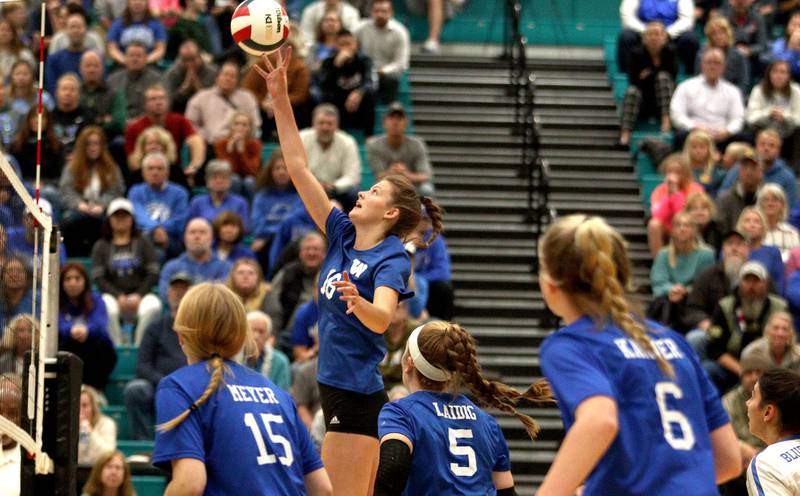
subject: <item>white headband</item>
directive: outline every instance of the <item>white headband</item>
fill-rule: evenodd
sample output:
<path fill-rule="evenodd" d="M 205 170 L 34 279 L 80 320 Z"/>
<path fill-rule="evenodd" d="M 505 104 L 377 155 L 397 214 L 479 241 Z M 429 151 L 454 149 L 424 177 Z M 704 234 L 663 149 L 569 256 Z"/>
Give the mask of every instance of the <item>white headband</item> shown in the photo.
<path fill-rule="evenodd" d="M 414 363 L 416 369 L 424 376 L 431 380 L 441 382 L 448 381 L 451 377 L 451 373 L 433 365 L 427 361 L 420 351 L 417 340 L 420 333 L 425 325 L 421 325 L 412 332 L 407 341 L 410 355 Z"/>

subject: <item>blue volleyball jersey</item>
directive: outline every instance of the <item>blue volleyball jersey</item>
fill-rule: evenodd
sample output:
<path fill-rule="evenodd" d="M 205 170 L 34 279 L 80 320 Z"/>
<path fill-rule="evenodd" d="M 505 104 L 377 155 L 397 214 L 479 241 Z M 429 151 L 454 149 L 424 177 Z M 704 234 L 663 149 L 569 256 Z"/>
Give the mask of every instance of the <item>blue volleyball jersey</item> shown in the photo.
<path fill-rule="evenodd" d="M 337 292 L 333 282 L 343 280 L 342 272 L 346 271 L 362 297 L 369 301 L 373 301 L 375 289 L 384 285 L 398 292 L 400 301 L 414 294 L 406 288 L 411 268 L 409 258 L 400 239 L 393 235 L 388 236 L 378 245 L 368 250 L 354 250 L 355 229 L 348 216 L 333 207 L 326 221 L 326 232 L 329 244 L 328 251 L 319 275 L 319 334 L 318 381 L 325 385 L 365 394 L 371 394 L 383 390 L 383 382 L 378 366 L 387 352 L 384 336 L 372 331 L 362 324 L 355 314 L 346 315 L 347 303 L 339 299 L 341 293 Z"/>
<path fill-rule="evenodd" d="M 408 396 L 384 405 L 379 416 L 379 438 L 392 433 L 402 434 L 413 443 L 412 466 L 403 496 L 496 495 L 496 490 L 492 478 L 492 472 L 510 471 L 509 449 L 499 426 L 494 418 L 484 412 L 462 394 L 454 398 L 451 394 L 426 391 L 418 391 Z"/>
<path fill-rule="evenodd" d="M 648 320 L 649 335 L 660 354 L 670 362 L 675 372 L 674 380 L 662 373 L 654 357 L 644 351 L 615 325 L 607 325 L 599 330 L 591 319 L 583 317 L 546 338 L 541 350 L 541 367 L 554 391 L 567 430 L 574 424 L 576 408 L 586 399 L 596 396 L 610 397 L 617 403 L 619 431 L 614 441 L 586 481 L 584 495 L 717 495 L 710 433 L 730 421 L 722 406 L 718 394 L 703 370 L 696 355 L 681 335 Z"/>
<path fill-rule="evenodd" d="M 290 396 L 259 373 L 231 361 L 225 361 L 229 372 L 209 399 L 173 430 L 157 433 L 153 455 L 153 464 L 169 470 L 172 460 L 190 458 L 202 461 L 206 465 L 207 479 L 205 495 L 281 495 L 290 496 L 305 495 L 304 475 L 324 467 L 306 428 L 299 418 Z M 160 382 L 156 394 L 156 417 L 159 424 L 169 421 L 190 406 L 206 389 L 210 376 L 206 361 L 178 369 Z"/>

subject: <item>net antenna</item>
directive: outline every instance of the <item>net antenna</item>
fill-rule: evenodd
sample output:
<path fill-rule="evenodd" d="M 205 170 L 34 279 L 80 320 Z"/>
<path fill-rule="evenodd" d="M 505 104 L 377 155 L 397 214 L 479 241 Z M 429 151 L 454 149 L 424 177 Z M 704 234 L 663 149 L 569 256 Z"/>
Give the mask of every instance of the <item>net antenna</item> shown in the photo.
<path fill-rule="evenodd" d="M 36 418 L 32 436 L 7 418 L 0 416 L 0 431 L 18 442 L 35 461 L 35 474 L 51 474 L 55 471 L 52 458 L 43 451 L 43 435 L 45 363 L 48 356 L 55 356 L 57 346 L 53 305 L 49 304 L 51 289 L 51 258 L 56 261 L 55 269 L 57 270 L 57 247 L 54 258 L 50 256 L 53 225 L 51 217 L 42 211 L 39 205 L 41 182 L 41 148 L 43 93 L 45 24 L 46 6 L 43 0 L 41 7 L 39 42 L 39 67 L 37 125 L 36 172 L 35 181 L 35 199 L 31 198 L 22 182 L 4 154 L 0 153 L 0 169 L 24 204 L 27 212 L 34 217 L 34 251 L 32 263 L 33 281 L 31 314 L 39 320 L 40 328 L 38 344 L 35 339 L 31 339 L 31 363 L 28 370 L 27 413 L 29 418 Z M 41 308 L 37 308 L 37 292 L 41 290 Z M 36 287 L 40 273 L 42 277 L 41 289 Z M 17 0 L 0 0 L 0 4 L 5 3 L 12 3 Z M 41 244 L 39 237 L 40 230 L 43 237 Z M 45 253 L 39 253 L 40 245 Z"/>

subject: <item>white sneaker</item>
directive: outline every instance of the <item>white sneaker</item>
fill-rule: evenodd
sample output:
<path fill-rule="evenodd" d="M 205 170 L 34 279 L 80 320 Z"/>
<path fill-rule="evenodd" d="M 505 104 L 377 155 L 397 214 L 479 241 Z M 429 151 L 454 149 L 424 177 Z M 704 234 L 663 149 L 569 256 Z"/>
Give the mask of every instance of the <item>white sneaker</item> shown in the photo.
<path fill-rule="evenodd" d="M 440 45 L 438 41 L 429 39 L 425 41 L 425 42 L 422 48 L 423 53 L 434 54 L 440 54 Z"/>

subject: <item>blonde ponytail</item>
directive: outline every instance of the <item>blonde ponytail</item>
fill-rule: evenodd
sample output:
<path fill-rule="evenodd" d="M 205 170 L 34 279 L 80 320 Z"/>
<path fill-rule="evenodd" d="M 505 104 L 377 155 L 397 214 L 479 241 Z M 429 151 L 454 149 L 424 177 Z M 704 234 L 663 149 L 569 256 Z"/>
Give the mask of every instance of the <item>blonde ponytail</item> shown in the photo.
<path fill-rule="evenodd" d="M 220 356 L 215 354 L 208 361 L 207 365 L 211 370 L 211 374 L 208 385 L 200 397 L 195 400 L 191 405 L 176 417 L 156 427 L 159 432 L 166 432 L 178 426 L 194 411 L 204 404 L 208 399 L 217 389 L 223 378 L 224 370 L 224 361 Z"/>

